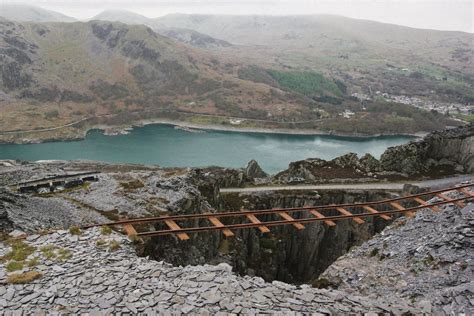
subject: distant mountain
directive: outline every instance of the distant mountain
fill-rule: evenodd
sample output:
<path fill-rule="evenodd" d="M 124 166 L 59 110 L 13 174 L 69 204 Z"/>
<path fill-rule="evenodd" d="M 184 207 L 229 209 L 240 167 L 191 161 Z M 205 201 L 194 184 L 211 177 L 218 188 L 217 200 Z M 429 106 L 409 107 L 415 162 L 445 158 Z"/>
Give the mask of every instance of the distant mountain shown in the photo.
<path fill-rule="evenodd" d="M 92 21 L 87 23 L 20 23 L 0 19 L 0 91 L 5 95 L 3 104 L 8 106 L 15 114 L 16 120 L 0 123 L 4 127 L 11 124 L 21 126 L 20 118 L 30 111 L 37 122 L 59 117 L 81 117 L 93 115 L 116 114 L 123 112 L 178 111 L 223 115 L 246 116 L 255 118 L 276 117 L 304 117 L 312 113 L 308 102 L 299 100 L 292 92 L 280 91 L 264 83 L 258 84 L 238 78 L 236 73 L 215 57 L 177 43 L 169 38 L 159 35 L 144 25 L 129 25 L 113 22 Z M 50 117 L 44 115 L 50 108 L 61 108 Z M 275 94 L 270 97 L 270 90 L 274 90 Z M 8 117 L 2 112 L 3 119 Z"/>
<path fill-rule="evenodd" d="M 223 40 L 216 39 L 208 35 L 202 34 L 196 31 L 189 29 L 178 28 L 165 26 L 155 19 L 151 19 L 133 12 L 122 10 L 109 10 L 101 13 L 92 18 L 91 20 L 97 20 L 117 22 L 128 24 L 140 24 L 148 26 L 158 33 L 162 35 L 195 47 L 205 48 L 220 47 L 226 47 L 231 46 L 231 44 Z"/>
<path fill-rule="evenodd" d="M 474 97 L 470 91 L 474 90 L 474 34 L 459 32 L 424 30 L 370 21 L 328 15 L 294 16 L 245 16 L 174 14 L 154 19 L 159 23 L 168 27 L 190 29 L 236 45 L 229 49 L 221 49 L 220 54 L 230 58 L 243 60 L 267 68 L 279 68 L 287 70 L 309 70 L 324 73 L 333 77 L 338 77 L 354 90 L 389 92 L 395 94 L 407 94 L 430 95 L 433 90 L 449 99 L 458 98 L 465 100 Z"/>
<path fill-rule="evenodd" d="M 14 21 L 33 22 L 71 22 L 76 21 L 76 19 L 54 11 L 43 9 L 39 7 L 19 4 L 0 4 L 0 17 L 10 20 Z"/>
<path fill-rule="evenodd" d="M 420 41 L 418 53 L 412 52 L 401 44 L 398 50 L 391 46 L 375 45 L 373 39 L 361 40 L 365 36 L 335 29 L 321 33 L 316 40 L 295 31 L 295 38 L 284 36 L 278 41 L 278 36 L 268 29 L 259 35 L 257 29 L 268 27 L 255 24 L 254 29 L 242 26 L 256 42 L 232 46 L 228 41 L 174 26 L 165 26 L 159 20 L 151 22 L 163 36 L 144 24 L 148 18 L 112 10 L 101 18 L 122 19 L 130 24 L 96 20 L 85 23 L 16 22 L 0 18 L 0 132 L 59 126 L 91 118 L 105 125 L 127 124 L 138 119 L 161 117 L 176 119 L 189 119 L 194 122 L 216 124 L 229 124 L 229 117 L 247 118 L 243 124 L 248 127 L 320 128 L 326 131 L 341 131 L 345 133 L 393 133 L 427 131 L 446 126 L 445 116 L 404 106 L 377 101 L 362 103 L 349 96 L 356 89 L 369 88 L 373 91 L 434 94 L 433 89 L 457 97 L 466 91 L 472 92 L 468 66 L 457 72 L 443 66 L 446 51 L 456 50 L 450 62 L 463 64 L 470 45 L 461 48 L 467 38 L 463 33 L 437 34 Z M 431 58 L 430 51 L 424 51 L 440 38 L 440 54 Z M 233 29 L 232 19 L 228 29 L 213 33 L 235 34 L 228 39 L 237 38 L 242 30 Z M 343 112 L 353 115 L 350 119 L 341 122 Z M 71 134 L 76 136 L 86 129 L 80 126 Z M 448 80 L 436 79 L 447 74 L 452 75 Z M 267 40 L 264 36 L 274 36 L 274 42 Z M 307 37 L 306 45 L 298 36 Z M 298 45 L 280 45 L 296 41 Z M 405 41 L 402 37 L 390 40 Z M 175 39 L 191 45 L 179 44 Z M 426 68 L 413 68 L 418 64 Z M 301 22 L 295 22 L 294 30 Z M 314 28 L 312 23 L 307 32 Z"/>
<path fill-rule="evenodd" d="M 204 48 L 229 47 L 233 46 L 228 42 L 223 40 L 217 39 L 190 29 L 173 28 L 161 27 L 156 27 L 155 30 L 160 34 L 165 36 L 195 47 Z"/>
<path fill-rule="evenodd" d="M 365 20 L 361 20 L 332 15 L 266 16 L 262 15 L 246 16 L 219 15 L 171 14 L 154 20 L 165 26 L 191 29 L 235 44 L 250 45 L 267 45 L 271 46 L 288 45 L 307 47 L 323 39 L 325 44 L 330 40 L 349 40 L 351 44 L 360 45 L 370 43 L 409 49 L 419 47 L 420 39 L 430 45 L 438 45 L 437 41 L 448 38 L 454 38 L 465 42 L 473 38 L 473 34 L 458 32 L 452 32 L 416 29 L 407 27 Z"/>
<path fill-rule="evenodd" d="M 97 15 L 89 20 L 99 20 L 104 21 L 119 22 L 127 24 L 141 24 L 152 27 L 152 28 L 160 24 L 152 19 L 151 19 L 139 14 L 130 11 L 122 10 L 106 10 Z"/>

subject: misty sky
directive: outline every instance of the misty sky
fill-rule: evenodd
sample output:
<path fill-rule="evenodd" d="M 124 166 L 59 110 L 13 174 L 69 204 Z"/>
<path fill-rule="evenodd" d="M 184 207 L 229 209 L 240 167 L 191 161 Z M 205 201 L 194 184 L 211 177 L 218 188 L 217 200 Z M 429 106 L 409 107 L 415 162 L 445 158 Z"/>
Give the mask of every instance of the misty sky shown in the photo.
<path fill-rule="evenodd" d="M 156 17 L 172 13 L 234 14 L 284 15 L 297 14 L 317 14 L 322 13 L 342 15 L 355 18 L 366 19 L 421 28 L 445 30 L 456 30 L 474 33 L 474 0 L 331 0 L 211 0 L 0 0 L 0 4 L 30 4 L 57 11 L 79 19 L 88 19 L 104 10 L 111 9 L 132 11 L 150 17 Z"/>

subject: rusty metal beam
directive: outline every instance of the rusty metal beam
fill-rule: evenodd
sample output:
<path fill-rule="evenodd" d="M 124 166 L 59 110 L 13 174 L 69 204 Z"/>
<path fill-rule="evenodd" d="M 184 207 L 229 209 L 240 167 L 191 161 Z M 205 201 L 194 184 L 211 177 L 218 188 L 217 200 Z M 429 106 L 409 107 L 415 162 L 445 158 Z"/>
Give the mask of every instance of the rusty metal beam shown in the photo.
<path fill-rule="evenodd" d="M 340 212 L 342 214 L 348 216 L 353 215 L 352 213 L 341 207 L 336 207 L 336 210 Z M 354 221 L 359 224 L 363 224 L 365 222 L 359 217 L 352 217 L 353 221 Z"/>
<path fill-rule="evenodd" d="M 437 193 L 436 196 L 446 201 L 452 202 L 454 200 L 442 193 Z M 466 206 L 465 205 L 464 203 L 460 201 L 455 201 L 457 202 L 453 202 L 453 203 L 462 208 Z"/>
<path fill-rule="evenodd" d="M 309 210 L 309 212 L 315 216 L 315 217 L 323 219 L 323 218 L 327 218 L 316 210 Z M 336 226 L 336 223 L 334 221 L 330 220 L 324 220 L 324 223 L 329 226 Z"/>
<path fill-rule="evenodd" d="M 266 209 L 264 210 L 259 210 L 251 211 L 247 210 L 235 212 L 224 212 L 208 214 L 198 214 L 176 215 L 168 216 L 150 217 L 133 219 L 124 221 L 120 221 L 102 224 L 96 224 L 86 225 L 81 228 L 85 229 L 93 227 L 108 225 L 112 226 L 115 225 L 120 225 L 124 223 L 138 223 L 155 222 L 167 220 L 180 220 L 215 217 L 225 217 L 246 216 L 247 214 L 254 215 L 275 214 L 277 211 L 273 209 Z M 418 197 L 430 195 L 434 195 L 437 193 L 461 189 L 474 186 L 474 184 L 469 184 L 456 187 L 433 191 L 426 192 L 409 196 L 363 203 L 344 204 L 336 205 L 339 207 L 362 207 L 365 205 L 370 206 L 387 204 L 394 202 L 405 200 L 409 200 Z M 320 211 L 324 210 L 335 209 L 331 204 L 326 206 L 310 206 L 298 208 L 288 208 L 283 210 L 287 212 L 301 212 L 313 209 Z"/>
<path fill-rule="evenodd" d="M 390 216 L 382 214 L 379 214 L 380 212 L 375 209 L 371 207 L 366 205 L 367 206 L 363 206 L 363 208 L 370 212 L 370 213 L 377 214 L 382 218 L 386 220 L 391 220 L 392 218 Z"/>
<path fill-rule="evenodd" d="M 363 217 L 379 216 L 385 219 L 390 219 L 390 215 L 397 214 L 410 214 L 413 216 L 415 211 L 429 207 L 430 208 L 436 210 L 439 205 L 452 204 L 460 204 L 464 201 L 473 200 L 473 194 L 468 191 L 463 197 L 454 199 L 448 197 L 440 192 L 435 193 L 434 195 L 440 194 L 442 198 L 441 202 L 429 204 L 417 196 L 407 196 L 402 199 L 407 201 L 414 200 L 422 205 L 414 207 L 406 208 L 393 200 L 380 202 L 355 203 L 350 206 L 362 208 L 368 212 L 364 213 L 353 214 L 341 205 L 330 205 L 321 207 L 317 206 L 308 206 L 298 209 L 274 209 L 262 212 L 261 210 L 251 211 L 242 211 L 223 213 L 192 214 L 194 216 L 185 215 L 167 216 L 161 217 L 154 222 L 162 221 L 167 225 L 169 229 L 138 233 L 134 229 L 132 224 L 137 223 L 153 222 L 152 218 L 136 219 L 123 219 L 119 221 L 95 226 L 114 225 L 123 225 L 128 234 L 132 234 L 136 233 L 137 236 L 159 236 L 171 234 L 177 235 L 180 240 L 185 240 L 189 239 L 188 233 L 193 232 L 216 231 L 222 231 L 227 236 L 233 235 L 232 229 L 258 228 L 263 232 L 269 232 L 269 227 L 273 226 L 292 225 L 300 229 L 304 229 L 303 224 L 321 221 L 330 226 L 334 226 L 338 220 L 351 219 L 359 223 L 364 223 Z M 208 219 L 213 226 L 181 228 L 174 220 L 187 221 L 191 219 Z M 250 223 L 245 223 L 226 225 L 222 223 L 219 217 L 232 217 L 236 218 L 243 217 L 249 219 Z M 260 221 L 255 215 L 272 214 L 282 217 L 282 220 Z M 387 211 L 378 211 L 369 205 L 379 205 L 384 203 L 392 205 L 395 209 Z M 308 218 L 294 218 L 288 213 L 306 211 L 315 216 Z M 329 210 L 334 209 L 338 210 L 341 215 L 328 215 L 320 213 L 321 210 Z M 462 192 L 463 187 L 446 188 L 443 192 L 449 192 L 455 190 Z M 202 222 L 194 221 L 195 224 Z M 268 216 L 266 219 L 273 218 Z"/>
<path fill-rule="evenodd" d="M 180 233 L 179 231 L 183 229 L 174 221 L 172 220 L 164 220 L 165 224 L 177 235 L 180 240 L 188 240 L 191 238 L 185 233 Z"/>
<path fill-rule="evenodd" d="M 289 213 L 283 212 L 278 212 L 277 214 L 286 220 L 292 223 L 292 225 L 299 230 L 305 229 L 304 225 L 300 224 L 301 223 L 293 223 L 294 222 L 295 222 L 295 219 L 288 214 Z"/>
<path fill-rule="evenodd" d="M 126 233 L 128 237 L 137 236 L 137 232 L 133 226 L 132 224 L 125 224 L 124 223 L 123 228 Z"/>
<path fill-rule="evenodd" d="M 456 190 L 461 191 L 459 192 L 463 193 L 468 196 L 473 197 L 474 197 L 474 192 L 470 191 L 466 188 L 460 188 Z"/>
<path fill-rule="evenodd" d="M 261 222 L 262 223 L 255 215 L 251 214 L 247 214 L 246 217 L 254 224 L 258 225 L 257 228 L 263 233 L 269 233 L 270 231 L 267 227 L 263 225 L 259 225 Z"/>
<path fill-rule="evenodd" d="M 413 212 L 409 211 L 397 202 L 390 202 L 389 204 L 396 208 L 398 210 L 403 211 L 404 214 L 408 217 L 413 217 L 416 215 Z"/>
<path fill-rule="evenodd" d="M 225 227 L 225 225 L 216 217 L 210 217 L 209 220 L 214 226 L 219 227 Z M 223 234 L 227 237 L 233 237 L 234 235 L 234 233 L 229 229 L 225 228 L 224 230 L 223 228 Z"/>
<path fill-rule="evenodd" d="M 313 222 L 322 221 L 329 219 L 333 221 L 351 219 L 355 217 L 370 217 L 384 215 L 402 214 L 408 212 L 414 212 L 427 207 L 422 205 L 418 206 L 399 210 L 380 211 L 378 214 L 372 213 L 365 213 L 346 215 L 329 216 L 324 218 L 319 218 L 315 217 L 309 218 L 295 219 L 295 222 L 304 224 Z M 216 230 L 221 230 L 224 228 L 213 226 L 208 227 L 202 227 L 182 228 L 181 232 L 189 233 L 194 232 L 202 232 Z M 225 228 L 232 229 L 236 229 L 257 228 L 262 225 L 263 221 L 259 223 L 247 223 L 226 225 Z M 138 233 L 138 236 L 146 237 L 167 235 L 177 233 L 173 230 L 168 230 L 164 231 L 158 231 Z M 263 222 L 265 226 L 279 226 L 293 224 L 286 220 L 280 220 L 276 221 Z M 447 201 L 442 201 L 431 204 L 434 206 L 446 205 L 452 203 Z M 470 199 L 465 197 L 454 199 L 452 201 L 460 201 Z"/>
<path fill-rule="evenodd" d="M 437 212 L 440 211 L 439 207 L 433 206 L 432 206 L 428 203 L 422 199 L 417 197 L 414 197 L 413 200 L 414 200 L 420 204 L 425 206 L 431 209 L 432 210 Z"/>

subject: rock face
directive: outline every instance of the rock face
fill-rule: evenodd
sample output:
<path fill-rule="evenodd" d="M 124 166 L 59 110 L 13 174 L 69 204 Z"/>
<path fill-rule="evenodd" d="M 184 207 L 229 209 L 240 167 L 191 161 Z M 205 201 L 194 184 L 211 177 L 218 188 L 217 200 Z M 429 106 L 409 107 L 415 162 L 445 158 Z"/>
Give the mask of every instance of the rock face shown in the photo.
<path fill-rule="evenodd" d="M 374 174 L 380 171 L 380 162 L 370 154 L 365 154 L 360 160 L 356 153 L 349 153 L 328 161 L 317 158 L 303 160 L 290 163 L 289 168 L 273 176 L 272 178 L 274 182 L 283 183 L 295 183 L 302 182 L 313 183 L 329 181 L 374 181 Z"/>
<path fill-rule="evenodd" d="M 422 308 L 424 313 L 438 315 L 468 313 L 474 307 L 472 299 L 474 292 L 473 272 L 474 264 L 474 203 L 462 209 L 455 206 L 445 206 L 443 211 L 437 213 L 427 210 L 418 212 L 414 219 L 408 220 L 401 218 L 374 238 L 340 258 L 323 273 L 322 277 L 337 289 L 351 289 L 370 297 L 400 297 L 409 299 Z"/>
<path fill-rule="evenodd" d="M 268 176 L 261 168 L 257 162 L 258 161 L 252 160 L 250 160 L 245 169 L 245 175 L 250 179 L 261 178 L 265 178 Z"/>
<path fill-rule="evenodd" d="M 11 219 L 9 217 L 8 210 L 7 212 L 5 203 L 6 205 L 5 199 L 1 197 L 6 193 L 3 189 L 0 189 L 0 231 L 5 232 L 7 232 L 13 230 L 13 223 Z"/>
<path fill-rule="evenodd" d="M 412 142 L 408 144 L 389 148 L 382 155 L 380 160 L 382 169 L 386 171 L 393 171 L 411 175 L 435 173 L 436 175 L 442 169 L 452 173 L 470 173 L 474 172 L 474 123 L 469 125 L 454 129 L 437 132 L 432 133 L 423 139 L 419 141 Z"/>
<path fill-rule="evenodd" d="M 226 239 L 219 233 L 197 234 L 190 235 L 191 239 L 184 243 L 171 236 L 151 239 L 145 243 L 143 255 L 149 256 L 157 260 L 164 260 L 177 265 L 200 264 L 225 261 L 232 265 L 235 271 L 242 274 L 258 275 L 268 281 L 277 280 L 288 282 L 305 282 L 314 279 L 336 259 L 351 247 L 360 244 L 385 227 L 389 223 L 374 217 L 361 226 L 350 221 L 343 221 L 335 227 L 328 227 L 321 223 L 306 224 L 306 229 L 299 231 L 290 226 L 272 228 L 271 233 L 263 234 L 256 230 L 235 231 L 236 236 L 231 239 Z M 218 204 L 205 204 L 220 211 L 246 209 L 263 209 L 287 207 L 300 207 L 306 205 L 321 205 L 358 202 L 387 198 L 391 195 L 383 192 L 363 191 L 344 192 L 335 190 L 324 192 L 297 192 L 267 193 L 219 195 L 212 198 L 206 197 L 201 194 L 194 195 L 190 201 L 180 204 L 179 209 L 184 210 L 185 214 L 197 212 L 201 204 L 211 201 Z M 261 220 L 277 220 L 277 217 L 262 217 Z M 226 221 L 230 224 L 235 222 Z"/>
<path fill-rule="evenodd" d="M 91 229 L 78 236 L 71 235 L 65 230 L 41 236 L 37 235 L 28 236 L 26 243 L 35 250 L 28 258 L 37 258 L 37 265 L 33 267 L 25 267 L 22 271 L 7 272 L 4 263 L 0 263 L 0 282 L 5 282 L 9 276 L 35 271 L 40 276 L 26 284 L 3 284 L 0 288 L 0 305 L 4 314 L 77 314 L 88 313 L 92 315 L 115 314 L 185 314 L 208 315 L 217 313 L 250 314 L 270 313 L 341 314 L 350 312 L 360 314 L 369 312 L 382 313 L 419 313 L 420 309 L 406 301 L 389 298 L 380 301 L 355 295 L 342 291 L 312 288 L 307 285 L 296 286 L 277 281 L 267 284 L 262 278 L 249 276 L 241 277 L 234 274 L 228 264 L 176 267 L 165 263 L 137 257 L 129 241 L 124 237 L 115 233 L 104 235 L 97 229 Z M 6 254 L 12 249 L 8 246 L 0 243 L 0 256 Z M 109 245 L 113 243 L 116 245 L 113 250 Z"/>
<path fill-rule="evenodd" d="M 349 153 L 329 161 L 314 158 L 290 163 L 289 168 L 273 176 L 272 181 L 280 183 L 294 183 L 303 182 L 307 183 L 326 182 L 364 181 L 394 180 L 410 178 L 433 177 L 474 172 L 474 124 L 448 130 L 432 133 L 420 140 L 411 142 L 407 144 L 388 148 L 381 156 L 379 161 L 368 153 L 360 158 L 354 153 Z"/>

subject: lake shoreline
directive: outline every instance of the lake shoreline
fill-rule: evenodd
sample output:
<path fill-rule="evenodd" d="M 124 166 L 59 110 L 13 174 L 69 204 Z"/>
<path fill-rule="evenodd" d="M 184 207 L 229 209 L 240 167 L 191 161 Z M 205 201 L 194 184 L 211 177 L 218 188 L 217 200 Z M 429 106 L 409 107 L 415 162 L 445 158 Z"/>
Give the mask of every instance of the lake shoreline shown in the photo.
<path fill-rule="evenodd" d="M 398 137 L 390 136 L 386 137 L 360 138 L 325 136 L 299 135 L 226 132 L 178 127 L 167 121 L 159 123 L 146 121 L 132 130 L 116 129 L 122 135 L 115 137 L 106 136 L 112 131 L 103 132 L 99 129 L 104 126 L 97 126 L 89 132 L 83 141 L 46 142 L 38 144 L 10 145 L 0 145 L 0 159 L 16 159 L 28 161 L 47 160 L 81 160 L 102 161 L 110 163 L 126 163 L 152 165 L 158 165 L 164 167 L 192 167 L 219 166 L 229 168 L 242 168 L 251 160 L 257 160 L 267 173 L 276 173 L 287 168 L 289 163 L 316 157 L 327 160 L 333 159 L 350 152 L 362 155 L 369 153 L 378 159 L 386 148 L 410 142 L 414 138 L 404 136 Z"/>
<path fill-rule="evenodd" d="M 369 134 L 330 132 L 320 130 L 304 129 L 272 128 L 241 127 L 210 124 L 191 123 L 187 121 L 159 118 L 155 119 L 145 119 L 137 120 L 128 124 L 119 125 L 94 124 L 87 127 L 76 134 L 66 137 L 24 138 L 11 141 L 6 141 L 0 140 L 0 144 L 33 144 L 51 142 L 76 141 L 84 140 L 88 133 L 93 130 L 99 130 L 103 131 L 105 135 L 110 136 L 120 135 L 129 133 L 132 129 L 139 128 L 148 125 L 169 125 L 177 127 L 189 132 L 198 131 L 219 131 L 226 132 L 249 133 L 291 135 L 329 136 L 340 137 L 347 137 L 363 139 L 378 137 L 391 136 L 413 137 L 418 140 L 429 134 L 429 132 L 407 133 L 385 133 Z M 18 133 L 27 134 L 41 133 L 44 131 L 32 131 L 18 131 Z"/>
<path fill-rule="evenodd" d="M 104 131 L 109 131 L 108 135 L 117 135 L 126 132 L 132 128 L 139 128 L 148 125 L 169 125 L 183 128 L 183 131 L 187 129 L 200 131 L 218 131 L 244 133 L 278 134 L 287 135 L 299 135 L 322 136 L 349 137 L 365 139 L 368 138 L 388 136 L 404 136 L 409 137 L 422 138 L 429 134 L 429 132 L 407 133 L 389 133 L 367 134 L 347 133 L 327 132 L 319 130 L 299 129 L 275 128 L 256 128 L 218 125 L 214 124 L 200 124 L 182 121 L 163 119 L 148 119 L 146 120 L 141 120 L 125 126 L 116 126 L 96 125 L 88 130 L 97 129 Z M 117 131 L 117 134 L 111 133 L 109 132 L 113 130 Z"/>

